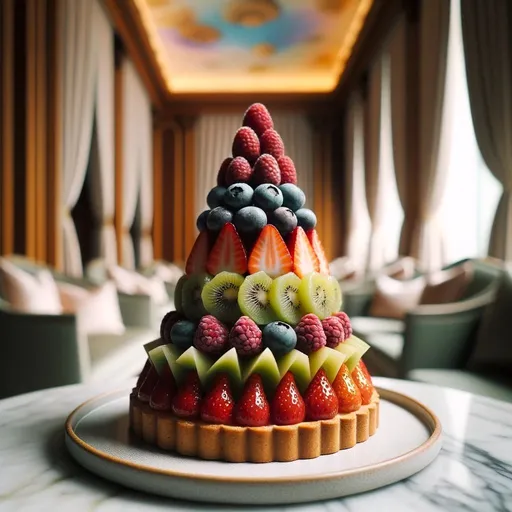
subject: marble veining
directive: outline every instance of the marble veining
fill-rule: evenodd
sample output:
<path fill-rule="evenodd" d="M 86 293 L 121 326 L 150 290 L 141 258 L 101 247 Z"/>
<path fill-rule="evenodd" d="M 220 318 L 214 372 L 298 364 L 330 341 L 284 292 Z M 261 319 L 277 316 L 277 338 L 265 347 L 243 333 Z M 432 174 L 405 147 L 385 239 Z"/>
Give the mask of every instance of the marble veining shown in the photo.
<path fill-rule="evenodd" d="M 0 512 L 22 511 L 68 511 L 127 512 L 143 510 L 193 511 L 198 510 L 268 510 L 321 512 L 362 511 L 396 512 L 407 511 L 421 512 L 442 511 L 512 511 L 512 405 L 463 392 L 424 384 L 376 378 L 377 385 L 405 393 L 421 401 L 435 412 L 443 423 L 444 439 L 442 451 L 434 463 L 418 474 L 402 482 L 377 490 L 346 498 L 319 503 L 285 507 L 257 507 L 215 506 L 164 499 L 132 491 L 103 480 L 89 473 L 74 462 L 65 450 L 63 428 L 66 417 L 72 409 L 87 399 L 112 388 L 106 383 L 102 386 L 73 386 L 25 395 L 0 402 Z"/>

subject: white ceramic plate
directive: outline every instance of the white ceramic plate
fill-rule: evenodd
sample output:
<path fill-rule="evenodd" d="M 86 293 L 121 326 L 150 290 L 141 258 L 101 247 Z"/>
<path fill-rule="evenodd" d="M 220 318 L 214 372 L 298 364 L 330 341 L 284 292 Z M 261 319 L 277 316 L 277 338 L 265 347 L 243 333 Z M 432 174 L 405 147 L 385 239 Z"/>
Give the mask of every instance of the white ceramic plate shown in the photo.
<path fill-rule="evenodd" d="M 286 463 L 242 464 L 192 459 L 159 450 L 132 439 L 128 431 L 128 395 L 131 390 L 127 389 L 97 397 L 81 405 L 70 415 L 66 424 L 66 444 L 72 456 L 87 469 L 105 478 L 134 489 L 171 497 L 207 502 L 247 504 L 273 504 L 307 502 L 334 498 L 370 490 L 396 482 L 415 474 L 433 461 L 441 449 L 441 426 L 436 416 L 420 403 L 402 394 L 387 390 L 378 389 L 381 399 L 379 428 L 373 437 L 351 449 L 313 459 Z"/>

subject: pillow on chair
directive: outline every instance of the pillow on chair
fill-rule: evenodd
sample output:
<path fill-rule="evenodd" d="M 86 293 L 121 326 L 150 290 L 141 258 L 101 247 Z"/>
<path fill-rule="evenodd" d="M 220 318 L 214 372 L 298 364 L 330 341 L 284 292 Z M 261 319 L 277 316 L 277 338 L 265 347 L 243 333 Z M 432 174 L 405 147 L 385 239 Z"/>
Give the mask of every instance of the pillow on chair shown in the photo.
<path fill-rule="evenodd" d="M 430 276 L 420 299 L 420 304 L 443 304 L 457 302 L 462 298 L 471 280 L 473 273 L 471 262 L 466 262 L 461 265 L 434 273 Z"/>
<path fill-rule="evenodd" d="M 36 314 L 52 314 L 56 315 L 62 313 L 62 308 L 58 291 L 57 286 L 50 271 L 45 269 L 39 270 L 33 274 L 21 269 L 17 266 L 4 258 L 0 258 L 0 278 L 3 296 L 10 305 L 12 309 L 20 312 Z"/>

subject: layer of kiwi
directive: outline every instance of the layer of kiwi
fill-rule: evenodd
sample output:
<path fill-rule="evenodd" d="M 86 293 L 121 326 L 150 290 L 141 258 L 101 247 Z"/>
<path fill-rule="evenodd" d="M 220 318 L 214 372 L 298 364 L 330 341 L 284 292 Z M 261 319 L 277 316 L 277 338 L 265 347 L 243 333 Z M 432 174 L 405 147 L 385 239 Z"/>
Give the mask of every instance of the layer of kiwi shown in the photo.
<path fill-rule="evenodd" d="M 221 321 L 232 325 L 241 315 L 238 299 L 241 286 L 244 282 L 244 277 L 240 274 L 224 271 L 218 274 L 205 285 L 201 294 L 202 304 L 207 311 Z"/>
<path fill-rule="evenodd" d="M 270 297 L 270 291 L 273 280 L 263 270 L 254 274 L 247 276 L 240 287 L 238 298 L 238 303 L 243 314 L 248 316 L 254 320 L 258 325 L 264 325 L 277 320 L 276 314 L 271 306 Z"/>

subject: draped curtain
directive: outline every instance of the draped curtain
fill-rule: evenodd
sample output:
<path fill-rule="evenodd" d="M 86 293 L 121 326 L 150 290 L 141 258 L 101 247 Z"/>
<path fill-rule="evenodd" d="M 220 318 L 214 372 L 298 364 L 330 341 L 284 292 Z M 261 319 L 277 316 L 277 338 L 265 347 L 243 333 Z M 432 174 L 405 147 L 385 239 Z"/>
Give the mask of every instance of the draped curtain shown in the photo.
<path fill-rule="evenodd" d="M 512 96 L 512 4 L 502 0 L 461 1 L 462 27 L 469 95 L 474 128 L 479 148 L 485 163 L 496 178 L 503 186 L 503 192 L 494 218 L 489 247 L 489 255 L 507 260 L 512 260 Z"/>
<path fill-rule="evenodd" d="M 95 20 L 95 7 L 92 1 L 63 0 L 61 5 L 60 30 L 62 41 L 62 113 L 62 206 L 63 254 L 64 271 L 70 275 L 81 276 L 83 272 L 79 243 L 71 212 L 79 197 L 84 183 L 89 159 L 93 123 L 97 50 L 96 32 L 93 28 Z"/>

